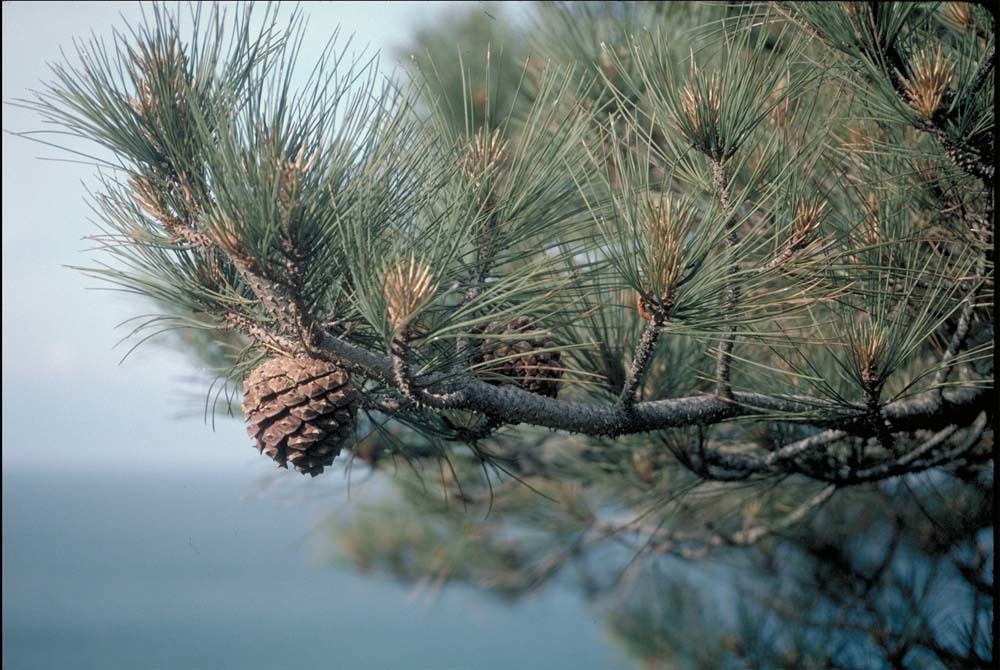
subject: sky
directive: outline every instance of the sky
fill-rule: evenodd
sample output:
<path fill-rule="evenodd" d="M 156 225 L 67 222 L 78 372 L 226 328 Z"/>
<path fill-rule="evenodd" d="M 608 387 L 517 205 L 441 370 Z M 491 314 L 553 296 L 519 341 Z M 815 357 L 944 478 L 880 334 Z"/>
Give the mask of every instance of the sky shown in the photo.
<path fill-rule="evenodd" d="M 150 310 L 140 298 L 101 290 L 99 283 L 66 266 L 89 265 L 99 257 L 84 252 L 91 244 L 82 238 L 98 231 L 86 200 L 86 185 L 94 183 L 92 166 L 58 160 L 66 154 L 10 134 L 44 128 L 36 114 L 9 104 L 51 77 L 47 64 L 72 53 L 73 38 L 105 37 L 142 15 L 140 2 L 3 2 L 2 287 L 3 468 L 34 470 L 185 470 L 220 467 L 266 470 L 272 465 L 253 451 L 239 421 L 229 420 L 207 427 L 195 407 L 207 385 L 182 382 L 197 371 L 185 355 L 154 344 L 145 345 L 120 364 L 130 344 L 114 346 L 128 331 L 116 325 Z M 319 55 L 335 25 L 356 38 L 354 44 L 382 50 L 405 44 L 416 29 L 464 6 L 487 6 L 476 2 L 314 2 L 301 5 L 308 20 L 303 59 Z M 392 58 L 384 58 L 382 68 L 392 70 Z M 185 410 L 191 417 L 173 419 Z"/>

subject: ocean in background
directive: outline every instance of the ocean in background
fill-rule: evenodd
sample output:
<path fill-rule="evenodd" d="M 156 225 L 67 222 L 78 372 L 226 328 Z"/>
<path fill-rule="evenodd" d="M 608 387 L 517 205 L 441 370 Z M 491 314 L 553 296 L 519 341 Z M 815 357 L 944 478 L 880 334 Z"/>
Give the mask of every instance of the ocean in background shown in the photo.
<path fill-rule="evenodd" d="M 427 669 L 534 668 L 610 669 L 631 667 L 602 631 L 597 613 L 568 589 L 550 588 L 512 606 L 476 589 L 448 586 L 435 595 L 330 564 L 331 544 L 320 529 L 323 517 L 339 506 L 365 504 L 365 487 L 352 491 L 349 502 L 344 487 L 280 476 L 258 481 L 200 473 L 186 476 L 12 473 L 3 473 L 3 670 L 118 668 L 158 669 L 385 668 Z"/>

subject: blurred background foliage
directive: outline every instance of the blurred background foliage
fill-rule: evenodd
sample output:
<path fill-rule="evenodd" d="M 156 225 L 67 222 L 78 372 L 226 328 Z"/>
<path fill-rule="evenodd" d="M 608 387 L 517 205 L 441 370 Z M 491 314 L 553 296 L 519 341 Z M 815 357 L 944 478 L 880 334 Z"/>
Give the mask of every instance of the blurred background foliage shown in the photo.
<path fill-rule="evenodd" d="M 564 477 L 557 480 L 528 475 L 524 481 L 495 476 L 488 487 L 485 477 L 397 473 L 395 491 L 381 504 L 327 520 L 333 562 L 412 584 L 417 593 L 431 594 L 447 585 L 466 585 L 514 601 L 547 588 L 576 589 L 603 620 L 608 634 L 641 668 L 986 668 L 991 666 L 993 611 L 992 472 L 981 471 L 958 477 L 928 477 L 878 486 L 859 487 L 835 498 L 805 522 L 772 535 L 750 547 L 737 546 L 724 526 L 737 533 L 767 507 L 758 488 L 735 494 L 681 488 L 669 499 L 645 500 L 646 514 L 637 524 L 614 521 L 630 504 L 615 491 L 596 496 L 596 485 Z M 708 538 L 689 517 L 707 517 L 720 532 Z"/>

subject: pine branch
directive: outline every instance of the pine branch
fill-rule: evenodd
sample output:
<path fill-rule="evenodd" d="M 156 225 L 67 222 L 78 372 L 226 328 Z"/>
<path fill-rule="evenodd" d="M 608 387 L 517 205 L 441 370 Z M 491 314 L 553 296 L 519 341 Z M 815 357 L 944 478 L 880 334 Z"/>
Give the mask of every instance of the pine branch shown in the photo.
<path fill-rule="evenodd" d="M 883 447 L 890 451 L 894 451 L 895 443 L 889 424 L 882 415 L 881 400 L 882 381 L 866 376 L 863 371 L 863 379 L 867 417 L 873 432 Z"/>
<path fill-rule="evenodd" d="M 954 447 L 940 452 L 936 455 L 929 454 L 955 432 L 949 425 L 930 438 L 920 447 L 909 453 L 877 465 L 859 468 L 842 468 L 840 472 L 826 470 L 818 472 L 811 472 L 810 476 L 843 486 L 854 485 L 877 481 L 906 474 L 918 473 L 961 460 L 978 444 L 988 423 L 987 413 L 984 409 L 973 422 L 965 439 Z M 988 451 L 982 454 L 982 460 L 989 459 L 991 455 Z"/>
<path fill-rule="evenodd" d="M 418 407 L 430 407 L 438 409 L 445 409 L 458 407 L 462 400 L 461 393 L 448 392 L 444 393 L 431 391 L 420 387 L 411 370 L 409 362 L 412 356 L 409 340 L 409 327 L 402 327 L 393 337 L 390 344 L 390 353 L 392 369 L 392 378 L 397 388 L 404 397 Z"/>
<path fill-rule="evenodd" d="M 834 429 L 829 429 L 815 435 L 787 444 L 762 456 L 752 457 L 728 453 L 702 447 L 701 456 L 708 464 L 715 465 L 733 473 L 742 473 L 744 477 L 750 474 L 767 474 L 786 471 L 787 466 L 803 456 L 815 456 L 817 450 L 825 451 L 830 445 L 848 436 L 846 431 Z"/>
<path fill-rule="evenodd" d="M 978 255 L 975 271 L 972 281 L 972 287 L 967 296 L 963 299 L 962 306 L 954 331 L 947 347 L 940 360 L 941 367 L 934 377 L 934 384 L 939 387 L 939 393 L 943 393 L 944 385 L 955 365 L 955 360 L 958 355 L 965 347 L 970 330 L 978 296 L 985 278 L 987 261 L 991 246 L 990 241 L 990 231 L 985 228 L 974 231 L 982 246 L 982 250 Z"/>
<path fill-rule="evenodd" d="M 729 179 L 724 160 L 710 159 L 713 185 L 718 199 L 721 215 L 725 222 L 727 251 L 729 259 L 729 269 L 724 310 L 725 315 L 731 318 L 740 303 L 740 286 L 736 283 L 740 268 L 739 263 L 735 260 L 739 241 L 735 220 L 731 211 L 729 197 Z M 737 326 L 732 324 L 729 329 L 729 335 L 721 340 L 717 354 L 716 367 L 716 393 L 725 398 L 732 399 L 732 390 L 730 382 L 733 351 Z"/>
<path fill-rule="evenodd" d="M 982 151 L 971 146 L 964 139 L 954 136 L 940 121 L 931 120 L 915 122 L 915 127 L 933 136 L 955 166 L 964 172 L 983 181 L 987 188 L 991 188 L 991 184 L 994 174 L 994 167 L 991 159 L 984 156 Z"/>
<path fill-rule="evenodd" d="M 255 342 L 264 347 L 281 354 L 287 353 L 282 342 L 263 327 L 253 320 L 241 314 L 233 312 L 223 315 L 223 321 L 227 327 L 245 335 Z"/>
<path fill-rule="evenodd" d="M 596 436 L 617 436 L 678 427 L 714 424 L 742 416 L 787 414 L 789 419 L 826 428 L 835 428 L 859 436 L 872 435 L 871 427 L 863 410 L 847 414 L 830 407 L 826 400 L 801 396 L 773 396 L 756 393 L 734 392 L 732 401 L 710 396 L 692 396 L 673 399 L 638 402 L 627 412 L 617 406 L 548 398 L 508 385 L 494 385 L 474 379 L 456 381 L 452 375 L 435 374 L 413 379 L 415 386 L 446 394 L 448 407 L 466 409 L 495 416 L 506 424 L 522 423 Z M 943 402 L 938 403 L 936 391 L 889 403 L 882 408 L 882 414 L 891 432 L 907 432 L 971 420 L 996 399 L 992 387 L 966 387 L 943 392 Z M 353 373 L 392 385 L 396 384 L 396 374 L 391 357 L 374 353 L 323 332 L 315 355 L 346 368 Z M 286 340 L 286 346 L 296 346 Z"/>
<path fill-rule="evenodd" d="M 301 290 L 303 279 L 301 267 L 295 262 L 299 252 L 289 237 L 287 220 L 290 203 L 287 194 L 282 203 L 285 217 L 283 229 L 288 273 L 282 285 L 271 281 L 258 269 L 258 262 L 244 251 L 241 241 L 234 236 L 219 231 L 203 232 L 204 228 L 196 225 L 203 215 L 193 195 L 196 177 L 183 167 L 168 162 L 169 184 L 163 187 L 179 190 L 178 216 L 171 215 L 160 190 L 150 178 L 132 176 L 129 181 L 138 205 L 150 216 L 159 222 L 176 243 L 201 251 L 212 256 L 219 254 L 235 268 L 242 281 L 266 308 L 276 323 L 284 325 L 284 330 L 294 334 L 300 341 L 299 351 L 307 351 L 314 345 L 316 328 L 302 301 Z M 263 341 L 254 327 L 255 339 Z M 301 167 L 301 159 L 292 167 Z M 243 331 L 250 337 L 251 332 Z"/>
<path fill-rule="evenodd" d="M 994 172 L 991 158 L 987 159 L 982 147 L 971 147 L 964 138 L 955 136 L 948 127 L 949 123 L 948 111 L 950 90 L 944 89 L 937 98 L 937 108 L 914 122 L 914 127 L 932 135 L 955 165 L 963 171 L 978 178 L 986 183 L 992 180 Z M 877 39 L 872 48 L 879 50 L 872 60 L 888 64 L 886 69 L 892 88 L 904 105 L 914 105 L 914 96 L 921 92 L 921 82 L 910 83 L 903 78 L 910 70 L 895 44 L 889 44 Z M 976 76 L 973 85 L 980 89 L 992 66 L 993 54 L 986 59 Z M 866 53 L 871 50 L 862 44 L 862 51 Z"/>
<path fill-rule="evenodd" d="M 502 176 L 505 165 L 506 144 L 502 140 L 499 127 L 487 138 L 483 129 L 478 133 L 462 158 L 460 166 L 475 193 L 475 198 L 478 208 L 476 215 L 478 222 L 474 245 L 474 262 L 470 268 L 466 286 L 458 310 L 474 303 L 480 296 L 494 265 L 499 247 L 499 235 L 500 217 L 497 200 L 498 178 Z M 467 366 L 472 355 L 468 336 L 456 340 L 456 371 L 461 371 Z"/>
<path fill-rule="evenodd" d="M 727 543 L 736 546 L 748 546 L 756 543 L 765 537 L 785 530 L 797 524 L 814 512 L 831 498 L 836 490 L 836 485 L 831 485 L 824 488 L 780 518 L 766 525 L 759 525 L 739 531 L 728 538 Z"/>
<path fill-rule="evenodd" d="M 955 205 L 961 212 L 960 221 L 970 224 L 970 231 L 980 248 L 976 256 L 976 262 L 969 291 L 962 301 L 960 312 L 954 330 L 946 348 L 939 361 L 939 368 L 934 377 L 934 385 L 942 389 L 957 362 L 958 355 L 964 350 L 971 331 L 973 319 L 979 297 L 987 277 L 987 267 L 991 257 L 993 232 L 993 191 L 989 188 L 986 193 L 986 205 L 984 214 L 968 212 L 961 200 Z M 939 186 L 933 184 L 932 191 L 935 198 L 942 203 L 949 203 L 949 198 Z"/>
<path fill-rule="evenodd" d="M 647 366 L 651 358 L 660 332 L 663 326 L 663 317 L 661 311 L 658 311 L 650 316 L 636 346 L 628 374 L 619 396 L 618 405 L 626 411 L 634 405 L 636 398 L 636 393 L 640 385 Z"/>
<path fill-rule="evenodd" d="M 644 536 L 644 543 L 660 553 L 671 552 L 690 559 L 704 557 L 711 548 L 726 546 L 748 547 L 756 544 L 767 537 L 788 529 L 799 523 L 831 499 L 838 487 L 830 484 L 780 517 L 766 524 L 759 524 L 730 534 L 717 529 L 713 523 L 705 523 L 705 530 L 680 531 L 644 524 L 640 520 L 619 522 L 604 520 L 595 520 L 590 527 L 609 535 L 618 535 L 625 531 L 636 532 Z"/>

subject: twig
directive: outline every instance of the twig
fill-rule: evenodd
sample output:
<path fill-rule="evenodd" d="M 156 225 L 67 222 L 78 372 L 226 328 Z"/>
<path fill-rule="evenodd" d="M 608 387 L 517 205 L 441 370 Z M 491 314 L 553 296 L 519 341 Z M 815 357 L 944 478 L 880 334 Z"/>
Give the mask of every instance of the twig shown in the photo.
<path fill-rule="evenodd" d="M 940 362 L 941 367 L 935 376 L 934 383 L 938 388 L 939 394 L 943 392 L 944 385 L 955 364 L 955 358 L 965 346 L 970 330 L 977 297 L 983 281 L 986 275 L 986 265 L 991 246 L 989 243 L 990 231 L 984 228 L 977 231 L 983 248 L 977 259 L 975 275 L 969 294 L 965 297 L 955 330 L 943 355 Z"/>
<path fill-rule="evenodd" d="M 408 360 L 412 357 L 409 341 L 409 328 L 405 326 L 397 331 L 390 343 L 390 352 L 393 382 L 402 395 L 418 407 L 431 407 L 439 409 L 456 408 L 463 398 L 462 393 L 436 393 L 423 388 L 419 388 L 410 369 Z"/>
<path fill-rule="evenodd" d="M 736 259 L 736 251 L 739 244 L 739 239 L 731 213 L 728 188 L 728 177 L 724 162 L 710 158 L 713 183 L 719 202 L 721 214 L 724 220 L 727 233 L 726 237 L 729 266 L 724 312 L 727 319 L 731 320 L 740 301 L 740 288 L 736 282 L 740 267 Z M 730 382 L 732 353 L 737 326 L 733 324 L 728 327 L 729 335 L 722 338 L 719 347 L 716 364 L 716 391 L 721 397 L 731 399 L 733 396 Z"/>
<path fill-rule="evenodd" d="M 783 446 L 762 456 L 751 457 L 722 452 L 715 449 L 704 449 L 702 455 L 708 463 L 730 471 L 763 474 L 773 472 L 776 467 L 795 459 L 821 447 L 824 447 L 845 437 L 849 434 L 844 431 L 831 429 L 806 438 L 801 439 Z"/>
<path fill-rule="evenodd" d="M 895 449 L 895 442 L 889 424 L 882 415 L 881 406 L 881 400 L 882 382 L 863 379 L 867 417 L 873 432 L 885 450 L 891 451 Z"/>
<path fill-rule="evenodd" d="M 293 352 L 285 349 L 281 341 L 251 319 L 243 315 L 231 312 L 224 315 L 223 319 L 227 328 L 241 332 L 259 344 L 276 352 L 287 356 Z"/>
<path fill-rule="evenodd" d="M 628 375 L 626 379 L 618 399 L 618 406 L 627 411 L 633 406 L 636 400 L 636 394 L 658 338 L 662 324 L 661 318 L 654 314 L 649 319 L 637 343 Z"/>
<path fill-rule="evenodd" d="M 686 531 L 675 531 L 640 523 L 636 520 L 624 522 L 617 522 L 596 520 L 592 527 L 606 534 L 614 534 L 629 530 L 648 536 L 647 542 L 662 552 L 669 551 L 687 557 L 701 556 L 710 548 L 724 545 L 737 546 L 750 546 L 768 536 L 786 529 L 800 522 L 830 499 L 837 489 L 836 485 L 830 484 L 786 514 L 769 524 L 762 524 L 741 530 L 731 535 L 715 530 L 709 523 L 704 530 Z M 692 545 L 700 545 L 703 549 L 701 553 L 692 551 L 689 547 L 674 548 L 680 545 Z"/>
<path fill-rule="evenodd" d="M 364 409 L 377 411 L 388 415 L 392 415 L 401 412 L 408 412 L 418 410 L 418 406 L 405 398 L 402 398 L 394 394 L 377 395 L 373 394 L 363 394 L 361 403 Z"/>
<path fill-rule="evenodd" d="M 846 469 L 828 476 L 821 476 L 824 480 L 841 485 L 852 485 L 881 480 L 892 477 L 924 471 L 943 464 L 952 462 L 964 456 L 978 442 L 984 431 L 987 424 L 987 416 L 985 410 L 978 417 L 971 427 L 970 432 L 964 441 L 952 449 L 942 452 L 935 457 L 923 458 L 957 431 L 951 425 L 933 436 L 921 446 L 901 457 L 863 469 Z M 817 478 L 822 478 L 818 475 L 813 476 Z"/>
<path fill-rule="evenodd" d="M 195 223 L 199 216 L 199 208 L 192 194 L 190 175 L 170 165 L 173 184 L 181 190 L 183 206 L 179 217 L 170 216 L 151 190 L 148 179 L 133 179 L 131 183 L 140 205 L 146 212 L 160 221 L 166 231 L 176 242 L 211 253 L 218 252 L 231 263 L 244 283 L 264 305 L 275 321 L 297 337 L 299 344 L 294 350 L 310 352 L 315 343 L 316 329 L 304 308 L 295 298 L 294 284 L 301 278 L 290 277 L 290 283 L 285 289 L 291 290 L 293 298 L 286 296 L 281 288 L 266 278 L 257 269 L 254 259 L 239 250 L 234 243 L 224 243 L 212 235 L 201 231 Z"/>
<path fill-rule="evenodd" d="M 737 532 L 729 539 L 730 543 L 739 546 L 748 546 L 754 544 L 766 536 L 786 529 L 801 521 L 809 514 L 817 509 L 832 497 L 837 487 L 833 485 L 829 485 L 791 511 L 774 523 L 766 526 L 760 525 Z"/>

